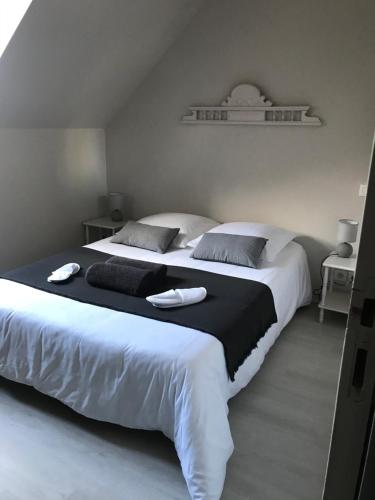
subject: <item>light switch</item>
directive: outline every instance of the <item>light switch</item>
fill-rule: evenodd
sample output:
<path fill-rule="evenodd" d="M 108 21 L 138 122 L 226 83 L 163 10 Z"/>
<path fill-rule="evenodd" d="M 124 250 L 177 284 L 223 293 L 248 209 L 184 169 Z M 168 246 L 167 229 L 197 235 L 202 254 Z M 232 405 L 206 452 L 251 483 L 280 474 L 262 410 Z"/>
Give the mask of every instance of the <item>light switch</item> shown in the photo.
<path fill-rule="evenodd" d="M 365 184 L 360 184 L 359 191 L 359 193 L 358 193 L 360 197 L 366 197 L 367 195 L 367 185 Z"/>

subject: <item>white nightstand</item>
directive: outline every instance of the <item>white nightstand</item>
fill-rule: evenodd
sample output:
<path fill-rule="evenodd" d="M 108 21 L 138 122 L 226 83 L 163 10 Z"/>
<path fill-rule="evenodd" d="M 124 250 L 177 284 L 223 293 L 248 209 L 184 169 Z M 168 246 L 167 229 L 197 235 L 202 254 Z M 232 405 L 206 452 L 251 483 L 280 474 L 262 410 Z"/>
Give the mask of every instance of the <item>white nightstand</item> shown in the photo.
<path fill-rule="evenodd" d="M 113 235 L 125 225 L 126 221 L 114 221 L 109 217 L 101 217 L 95 219 L 89 220 L 82 223 L 85 229 L 85 236 L 86 244 L 90 244 L 90 228 L 97 228 L 102 229 L 109 231 L 111 235 Z"/>
<path fill-rule="evenodd" d="M 345 258 L 339 257 L 336 255 L 330 255 L 323 263 L 324 272 L 321 301 L 319 304 L 320 311 L 319 320 L 321 324 L 324 319 L 324 311 L 329 310 L 347 314 L 349 310 L 350 296 L 350 289 L 347 287 L 339 288 L 334 286 L 334 270 L 348 271 L 354 275 L 356 267 L 356 257 Z"/>

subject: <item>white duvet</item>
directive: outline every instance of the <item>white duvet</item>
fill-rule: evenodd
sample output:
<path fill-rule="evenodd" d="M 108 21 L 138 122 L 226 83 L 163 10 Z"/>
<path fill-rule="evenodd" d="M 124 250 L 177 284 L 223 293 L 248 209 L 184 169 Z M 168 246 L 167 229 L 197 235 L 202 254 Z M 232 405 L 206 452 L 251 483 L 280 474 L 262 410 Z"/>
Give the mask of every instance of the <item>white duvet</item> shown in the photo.
<path fill-rule="evenodd" d="M 133 428 L 159 430 L 174 441 L 191 498 L 195 500 L 216 500 L 220 498 L 225 478 L 226 464 L 234 448 L 227 417 L 228 411 L 227 401 L 249 382 L 261 365 L 267 352 L 299 306 L 308 303 L 311 297 L 311 287 L 305 252 L 298 243 L 290 242 L 273 263 L 258 270 L 190 259 L 191 249 L 176 250 L 161 255 L 148 251 L 111 243 L 107 239 L 91 244 L 90 248 L 117 255 L 200 269 L 263 282 L 272 289 L 279 322 L 272 326 L 237 372 L 233 383 L 228 377 L 221 343 L 211 335 L 184 327 L 78 302 L 6 280 L 0 280 L 0 375 L 12 380 L 33 386 L 38 390 L 63 402 L 79 413 L 98 420 L 107 421 Z"/>

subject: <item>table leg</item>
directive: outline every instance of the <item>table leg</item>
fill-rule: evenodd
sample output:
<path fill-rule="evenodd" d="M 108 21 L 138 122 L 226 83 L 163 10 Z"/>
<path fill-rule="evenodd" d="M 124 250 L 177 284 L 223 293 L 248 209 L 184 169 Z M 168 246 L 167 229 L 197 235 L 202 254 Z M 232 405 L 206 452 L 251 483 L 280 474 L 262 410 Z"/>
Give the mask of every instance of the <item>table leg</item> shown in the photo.
<path fill-rule="evenodd" d="M 329 281 L 329 292 L 331 293 L 333 291 L 334 275 L 334 271 L 332 271 L 331 275 L 331 279 Z"/>
<path fill-rule="evenodd" d="M 327 289 L 329 274 L 329 268 L 325 266 L 324 274 L 322 291 L 321 306 L 324 306 L 326 297 Z M 324 316 L 324 309 L 320 308 L 319 322 L 323 324 Z"/>
<path fill-rule="evenodd" d="M 85 236 L 86 244 L 89 244 L 90 242 L 89 228 L 90 227 L 86 225 L 85 228 Z"/>

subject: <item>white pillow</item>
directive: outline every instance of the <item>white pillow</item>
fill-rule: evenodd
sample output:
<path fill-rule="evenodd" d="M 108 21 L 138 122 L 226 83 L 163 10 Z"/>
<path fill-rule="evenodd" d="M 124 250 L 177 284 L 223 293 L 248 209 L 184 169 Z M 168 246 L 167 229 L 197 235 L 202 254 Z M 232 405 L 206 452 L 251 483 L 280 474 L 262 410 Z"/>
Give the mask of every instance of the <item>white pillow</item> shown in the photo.
<path fill-rule="evenodd" d="M 266 224 L 247 222 L 232 222 L 219 225 L 208 231 L 210 233 L 219 233 L 240 235 L 262 237 L 268 239 L 268 240 L 261 255 L 261 259 L 268 262 L 272 262 L 280 251 L 292 240 L 298 235 L 294 233 L 272 225 Z M 189 242 L 187 246 L 195 248 L 198 244 L 202 236 L 199 237 Z"/>
<path fill-rule="evenodd" d="M 163 213 L 159 214 L 148 216 L 138 220 L 141 223 L 163 227 L 174 228 L 180 227 L 179 233 L 173 241 L 170 247 L 179 248 L 183 248 L 187 247 L 188 242 L 200 236 L 219 224 L 218 222 L 208 218 L 196 215 L 180 213 Z"/>

